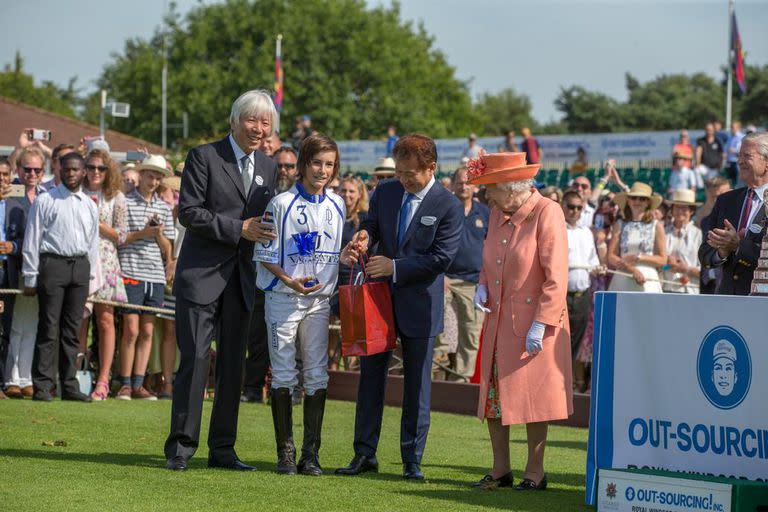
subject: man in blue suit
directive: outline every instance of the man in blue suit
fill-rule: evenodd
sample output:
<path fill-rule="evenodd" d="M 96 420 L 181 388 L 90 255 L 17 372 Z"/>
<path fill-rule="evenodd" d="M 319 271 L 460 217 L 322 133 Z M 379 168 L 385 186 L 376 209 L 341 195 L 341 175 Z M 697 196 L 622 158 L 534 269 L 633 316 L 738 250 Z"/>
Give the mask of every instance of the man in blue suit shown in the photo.
<path fill-rule="evenodd" d="M 399 139 L 393 149 L 397 179 L 382 181 L 371 196 L 368 215 L 342 254 L 342 263 L 352 264 L 369 248 L 378 243 L 378 254 L 370 258 L 366 266 L 369 277 L 389 279 L 391 283 L 394 315 L 404 360 L 404 392 L 401 425 L 401 453 L 404 479 L 424 480 L 420 465 L 429 428 L 430 416 L 432 355 L 435 336 L 443 331 L 444 297 L 444 275 L 458 251 L 463 225 L 463 207 L 455 196 L 435 181 L 434 174 L 437 164 L 437 154 L 434 141 L 424 135 L 409 135 Z M 391 352 L 361 358 L 361 371 L 355 420 L 354 457 L 348 466 L 337 470 L 336 474 L 351 475 L 378 470 L 378 463 L 375 457 L 381 429 L 386 382 Z"/>

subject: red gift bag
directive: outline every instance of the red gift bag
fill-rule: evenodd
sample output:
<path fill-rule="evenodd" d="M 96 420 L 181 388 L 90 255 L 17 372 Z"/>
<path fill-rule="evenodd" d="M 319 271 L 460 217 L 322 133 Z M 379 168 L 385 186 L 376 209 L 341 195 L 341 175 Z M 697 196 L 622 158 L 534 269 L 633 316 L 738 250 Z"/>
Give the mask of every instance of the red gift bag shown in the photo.
<path fill-rule="evenodd" d="M 364 278 L 363 284 L 352 284 L 352 273 L 350 273 L 350 285 L 339 285 L 339 301 L 341 322 L 342 356 L 365 356 L 377 354 L 396 349 L 396 337 L 394 317 L 389 282 L 367 282 L 367 276 L 363 267 Z"/>

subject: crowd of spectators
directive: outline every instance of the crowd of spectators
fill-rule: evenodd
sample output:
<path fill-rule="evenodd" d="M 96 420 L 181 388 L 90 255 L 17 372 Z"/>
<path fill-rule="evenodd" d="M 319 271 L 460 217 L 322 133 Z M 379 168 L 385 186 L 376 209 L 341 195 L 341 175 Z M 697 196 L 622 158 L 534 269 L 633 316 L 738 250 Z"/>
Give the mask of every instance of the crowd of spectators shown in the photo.
<path fill-rule="evenodd" d="M 119 163 L 111 155 L 107 142 L 98 138 L 48 148 L 43 142 L 31 140 L 24 131 L 12 155 L 0 160 L 0 287 L 24 292 L 3 295 L 2 337 L 0 341 L 2 387 L 9 398 L 32 398 L 41 378 L 50 380 L 49 393 L 81 400 L 154 400 L 171 398 L 173 374 L 178 365 L 171 288 L 184 229 L 176 218 L 183 163 L 175 168 L 163 155 L 148 155 L 141 161 Z M 572 168 L 572 178 L 566 190 L 540 186 L 542 195 L 560 204 L 566 218 L 569 250 L 568 307 L 570 317 L 575 391 L 588 392 L 591 356 L 593 293 L 603 289 L 690 294 L 715 293 L 722 269 L 699 262 L 699 248 L 707 239 L 708 219 L 720 195 L 744 183 L 739 170 L 739 155 L 744 135 L 738 122 L 732 123 L 730 136 L 722 140 L 714 123 L 707 123 L 705 135 L 692 144 L 685 129 L 672 150 L 673 164 L 665 199 L 653 191 L 650 185 L 638 181 L 627 187 L 612 160 L 605 165 L 602 177 L 593 184 L 584 172 L 588 163 L 582 150 Z M 61 165 L 66 161 L 76 168 L 77 159 L 66 155 L 80 155 L 84 175 L 79 192 L 96 206 L 98 230 L 96 255 L 78 254 L 93 259 L 87 287 L 89 300 L 78 315 L 74 347 L 54 351 L 51 339 L 65 335 L 66 311 L 50 318 L 51 298 L 41 295 L 41 284 L 35 282 L 43 261 L 57 252 L 41 238 L 36 205 L 45 194 L 67 194 Z M 475 373 L 483 316 L 472 304 L 480 270 L 483 243 L 488 230 L 490 206 L 482 188 L 468 184 L 464 165 L 443 183 L 464 205 L 465 222 L 459 255 L 447 273 L 445 330 L 435 345 L 433 377 L 467 383 Z M 368 198 L 379 182 L 395 175 L 394 160 L 383 157 L 367 181 L 347 172 L 328 187 L 340 195 L 347 208 L 341 244 L 344 248 L 367 214 Z M 297 180 L 297 144 L 313 133 L 309 116 L 298 118 L 290 140 L 284 144 L 277 133 L 262 142 L 261 151 L 277 163 L 277 193 L 290 189 Z M 332 298 L 329 364 L 332 369 L 358 369 L 355 358 L 341 358 L 338 302 Z M 544 151 L 526 127 L 522 149 L 516 146 L 514 132 L 509 132 L 499 151 L 525 151 L 528 162 L 540 162 Z M 81 397 L 64 380 L 82 368 L 93 373 L 93 388 Z M 266 366 L 249 355 L 243 392 L 245 402 L 260 401 L 265 381 L 248 382 L 248 365 Z M 476 158 L 484 152 L 471 133 L 465 157 Z M 341 266 L 339 284 L 347 284 L 358 270 Z M 76 239 L 87 226 L 74 222 L 71 235 Z M 397 141 L 395 126 L 388 128 L 388 143 Z M 695 201 L 697 190 L 706 190 L 704 204 Z M 58 333 L 50 323 L 61 316 L 62 326 Z M 759 147 L 765 152 L 765 135 L 759 135 Z M 46 168 L 54 175 L 49 181 L 42 181 Z M 59 367 L 59 381 L 50 372 Z"/>

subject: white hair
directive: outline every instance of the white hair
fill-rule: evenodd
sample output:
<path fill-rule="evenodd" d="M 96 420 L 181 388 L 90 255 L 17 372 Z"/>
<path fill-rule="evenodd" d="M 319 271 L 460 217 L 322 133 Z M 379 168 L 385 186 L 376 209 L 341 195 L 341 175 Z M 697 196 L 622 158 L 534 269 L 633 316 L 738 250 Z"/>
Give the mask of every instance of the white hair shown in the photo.
<path fill-rule="evenodd" d="M 742 144 L 746 141 L 752 142 L 756 145 L 758 149 L 758 153 L 762 156 L 763 159 L 768 159 L 768 133 L 765 132 L 761 133 L 754 132 L 746 135 L 742 140 Z"/>
<path fill-rule="evenodd" d="M 534 179 L 527 179 L 529 180 L 506 182 L 498 183 L 497 187 L 503 190 L 510 192 L 519 192 L 525 190 L 527 190 L 533 186 L 534 186 Z"/>
<path fill-rule="evenodd" d="M 277 124 L 279 120 L 276 109 L 269 93 L 264 90 L 251 90 L 244 93 L 237 98 L 232 105 L 230 117 L 230 126 L 232 127 L 239 122 L 242 117 L 253 116 L 259 118 L 266 115 L 271 119 L 269 137 L 278 130 Z"/>

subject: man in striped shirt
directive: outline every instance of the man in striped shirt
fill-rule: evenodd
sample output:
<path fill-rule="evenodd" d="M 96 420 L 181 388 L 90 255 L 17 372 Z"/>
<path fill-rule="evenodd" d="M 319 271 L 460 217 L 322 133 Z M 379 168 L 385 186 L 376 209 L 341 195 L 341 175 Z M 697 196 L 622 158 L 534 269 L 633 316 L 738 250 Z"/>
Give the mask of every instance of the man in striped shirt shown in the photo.
<path fill-rule="evenodd" d="M 136 167 L 140 175 L 137 187 L 126 194 L 127 238 L 119 248 L 119 258 L 129 304 L 162 308 L 166 279 L 166 263 L 171 260 L 172 243 L 175 237 L 174 224 L 170 207 L 155 193 L 162 179 L 171 175 L 162 156 L 152 154 Z M 134 309 L 125 309 L 123 313 L 123 333 L 121 339 L 119 363 L 119 379 L 121 386 L 115 399 L 126 400 L 136 399 L 157 400 L 156 396 L 147 391 L 143 384 L 151 349 L 153 333 L 154 314 Z"/>

